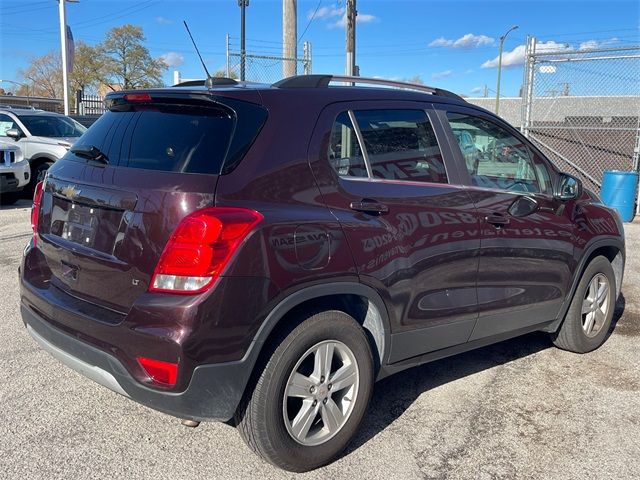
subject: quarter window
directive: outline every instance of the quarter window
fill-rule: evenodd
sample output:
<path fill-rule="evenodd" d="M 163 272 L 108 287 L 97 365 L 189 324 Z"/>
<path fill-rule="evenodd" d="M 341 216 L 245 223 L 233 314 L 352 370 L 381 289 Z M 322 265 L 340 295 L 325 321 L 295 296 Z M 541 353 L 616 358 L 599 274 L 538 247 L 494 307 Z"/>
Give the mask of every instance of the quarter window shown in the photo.
<path fill-rule="evenodd" d="M 482 187 L 534 193 L 547 192 L 550 187 L 549 175 L 543 163 L 539 161 L 535 162 L 529 148 L 518 138 L 503 128 L 482 118 L 463 114 L 448 112 L 447 117 L 463 156 L 473 184 Z"/>
<path fill-rule="evenodd" d="M 342 176 L 361 177 L 367 177 L 367 172 L 365 163 L 353 125 L 347 112 L 342 112 L 336 119 L 332 128 L 328 153 L 329 162 L 338 175 Z"/>

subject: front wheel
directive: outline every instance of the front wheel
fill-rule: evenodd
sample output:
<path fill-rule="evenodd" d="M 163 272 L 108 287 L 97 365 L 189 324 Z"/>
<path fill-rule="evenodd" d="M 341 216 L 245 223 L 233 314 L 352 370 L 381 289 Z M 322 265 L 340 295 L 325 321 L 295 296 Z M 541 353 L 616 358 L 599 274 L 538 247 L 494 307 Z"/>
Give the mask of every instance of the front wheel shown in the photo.
<path fill-rule="evenodd" d="M 48 162 L 46 161 L 41 163 L 36 167 L 32 173 L 32 177 L 34 186 L 34 189 L 36 184 L 44 180 L 48 169 L 53 165 L 53 162 Z"/>
<path fill-rule="evenodd" d="M 326 311 L 310 316 L 283 339 L 275 349 L 251 391 L 247 392 L 235 418 L 241 435 L 250 448 L 267 461 L 285 470 L 301 472 L 317 468 L 330 462 L 344 449 L 357 430 L 367 408 L 373 384 L 373 359 L 368 340 L 361 326 L 351 316 L 339 311 Z"/>
<path fill-rule="evenodd" d="M 558 331 L 552 337 L 553 342 L 558 348 L 578 353 L 585 353 L 600 347 L 606 339 L 611 324 L 616 302 L 616 289 L 615 276 L 610 262 L 606 257 L 598 256 L 593 259 L 584 271 L 564 320 Z"/>

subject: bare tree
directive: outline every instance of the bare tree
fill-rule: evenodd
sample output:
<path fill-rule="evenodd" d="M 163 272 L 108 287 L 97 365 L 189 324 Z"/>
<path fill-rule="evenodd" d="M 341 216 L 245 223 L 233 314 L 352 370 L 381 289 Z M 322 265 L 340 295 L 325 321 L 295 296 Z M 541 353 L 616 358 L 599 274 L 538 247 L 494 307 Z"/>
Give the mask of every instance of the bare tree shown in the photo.
<path fill-rule="evenodd" d="M 30 86 L 28 93 L 33 96 L 39 96 L 55 98 L 61 98 L 63 90 L 62 85 L 62 79 L 61 62 L 59 54 L 54 50 L 42 56 L 34 58 L 26 69 L 19 71 L 19 74 Z M 27 94 L 26 86 L 21 86 L 16 93 L 21 94 Z"/>
<path fill-rule="evenodd" d="M 124 89 L 154 87 L 163 85 L 162 74 L 167 67 L 162 60 L 152 58 L 148 50 L 143 44 L 145 37 L 141 27 L 128 24 L 120 27 L 115 27 L 108 32 L 105 40 L 99 47 L 105 56 L 106 83 L 112 90 L 116 90 L 115 84 Z"/>

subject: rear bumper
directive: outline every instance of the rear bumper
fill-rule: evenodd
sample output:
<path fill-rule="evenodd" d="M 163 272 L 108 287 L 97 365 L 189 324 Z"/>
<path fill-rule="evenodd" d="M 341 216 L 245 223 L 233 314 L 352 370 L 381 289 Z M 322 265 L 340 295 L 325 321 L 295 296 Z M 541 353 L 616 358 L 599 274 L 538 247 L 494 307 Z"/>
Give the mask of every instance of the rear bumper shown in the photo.
<path fill-rule="evenodd" d="M 132 377 L 118 359 L 106 352 L 92 346 L 54 327 L 23 302 L 21 306 L 21 314 L 28 332 L 41 346 L 59 361 L 100 384 L 116 392 L 153 409 L 181 418 L 202 421 L 207 420 L 226 421 L 232 418 L 239 403 L 250 375 L 252 362 L 244 359 L 237 361 L 218 364 L 202 365 L 195 368 L 187 388 L 181 392 L 166 392 L 151 389 L 141 384 Z"/>

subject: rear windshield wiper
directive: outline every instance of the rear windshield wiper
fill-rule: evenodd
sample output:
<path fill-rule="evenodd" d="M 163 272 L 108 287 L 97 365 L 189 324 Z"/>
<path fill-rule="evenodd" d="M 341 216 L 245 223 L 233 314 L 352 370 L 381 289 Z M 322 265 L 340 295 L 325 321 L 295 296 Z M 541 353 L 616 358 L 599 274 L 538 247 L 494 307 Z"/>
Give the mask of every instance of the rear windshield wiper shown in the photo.
<path fill-rule="evenodd" d="M 109 163 L 108 157 L 96 147 L 92 145 L 75 145 L 69 150 L 77 156 L 101 162 L 105 164 Z"/>

